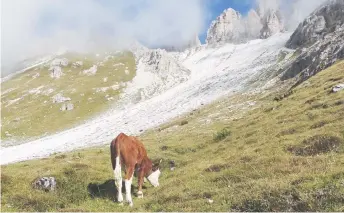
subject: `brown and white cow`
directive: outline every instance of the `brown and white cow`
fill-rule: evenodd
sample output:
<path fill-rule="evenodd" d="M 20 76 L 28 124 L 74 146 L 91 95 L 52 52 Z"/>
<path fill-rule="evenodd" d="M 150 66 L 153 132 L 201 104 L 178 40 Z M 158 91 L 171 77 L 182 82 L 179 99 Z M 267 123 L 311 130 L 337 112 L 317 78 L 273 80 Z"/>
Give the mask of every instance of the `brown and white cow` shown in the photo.
<path fill-rule="evenodd" d="M 115 179 L 115 183 L 118 192 L 117 197 L 117 201 L 121 203 L 123 202 L 122 189 L 122 182 L 121 167 L 124 166 L 125 168 L 125 178 L 126 202 L 128 202 L 130 206 L 133 206 L 133 203 L 131 195 L 131 189 L 132 179 L 136 169 L 138 180 L 138 192 L 137 194 L 139 198 L 143 198 L 142 186 L 145 176 L 151 184 L 155 187 L 159 186 L 159 182 L 158 180 L 161 172 L 157 165 L 153 165 L 152 161 L 148 158 L 147 153 L 145 149 L 143 144 L 137 138 L 132 136 L 128 136 L 121 132 L 111 143 L 110 147 L 111 153 L 111 158 Z"/>

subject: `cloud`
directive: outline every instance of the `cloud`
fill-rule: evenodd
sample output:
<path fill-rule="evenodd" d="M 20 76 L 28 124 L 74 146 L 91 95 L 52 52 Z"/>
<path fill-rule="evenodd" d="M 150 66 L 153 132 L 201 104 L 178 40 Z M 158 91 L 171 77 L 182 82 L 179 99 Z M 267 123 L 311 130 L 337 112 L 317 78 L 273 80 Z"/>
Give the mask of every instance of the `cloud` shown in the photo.
<path fill-rule="evenodd" d="M 256 0 L 256 7 L 263 13 L 267 10 L 271 9 L 275 10 L 279 9 L 282 13 L 285 20 L 286 27 L 289 31 L 293 31 L 298 25 L 301 22 L 326 0 L 315 0 L 317 1 L 309 0 Z"/>
<path fill-rule="evenodd" d="M 175 0 L 171 1 L 151 0 L 136 0 L 132 1 L 122 0 L 34 0 L 27 1 L 18 0 L 1 0 L 1 56 L 3 66 L 33 56 L 53 52 L 62 47 L 77 51 L 87 51 L 97 49 L 119 48 L 130 39 L 136 39 L 148 45 L 156 46 L 163 45 L 174 45 L 185 42 L 196 34 L 204 30 L 206 19 L 207 9 L 204 5 L 204 0 Z"/>

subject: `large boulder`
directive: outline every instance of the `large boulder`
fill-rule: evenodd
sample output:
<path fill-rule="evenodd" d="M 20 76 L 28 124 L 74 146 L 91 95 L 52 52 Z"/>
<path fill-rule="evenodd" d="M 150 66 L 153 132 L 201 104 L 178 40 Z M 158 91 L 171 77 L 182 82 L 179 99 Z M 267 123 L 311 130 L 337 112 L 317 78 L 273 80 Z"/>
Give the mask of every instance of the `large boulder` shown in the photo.
<path fill-rule="evenodd" d="M 70 101 L 71 99 L 72 98 L 62 96 L 62 94 L 60 93 L 57 94 L 52 97 L 53 104 L 54 103 L 61 103 L 66 101 Z"/>
<path fill-rule="evenodd" d="M 33 181 L 32 186 L 33 188 L 42 190 L 47 191 L 54 191 L 56 189 L 56 185 L 57 185 L 55 177 L 40 177 L 42 178 L 38 178 Z"/>
<path fill-rule="evenodd" d="M 53 78 L 59 78 L 63 75 L 62 68 L 58 66 L 53 66 L 49 68 L 50 73 L 50 77 Z"/>

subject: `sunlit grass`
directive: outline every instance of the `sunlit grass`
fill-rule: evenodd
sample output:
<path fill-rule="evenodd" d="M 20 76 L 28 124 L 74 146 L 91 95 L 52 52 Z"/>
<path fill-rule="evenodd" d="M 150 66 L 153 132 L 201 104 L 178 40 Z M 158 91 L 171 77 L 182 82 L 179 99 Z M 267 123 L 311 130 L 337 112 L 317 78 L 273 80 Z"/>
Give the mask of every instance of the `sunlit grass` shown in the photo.
<path fill-rule="evenodd" d="M 158 128 L 149 131 L 140 137 L 147 149 L 149 156 L 154 159 L 163 158 L 160 187 L 154 189 L 147 182 L 143 200 L 134 198 L 134 207 L 121 206 L 113 202 L 114 196 L 113 172 L 110 163 L 109 147 L 105 146 L 56 155 L 45 159 L 22 162 L 2 167 L 2 207 L 4 211 L 177 211 L 344 211 L 343 203 L 344 191 L 344 143 L 344 107 L 337 102 L 344 99 L 344 92 L 330 93 L 331 87 L 344 81 L 344 62 L 340 62 L 293 89 L 290 95 L 278 101 L 274 101 L 275 95 L 239 95 L 224 99 L 176 119 Z M 329 135 L 342 140 L 336 149 L 309 156 L 301 156 L 291 152 L 288 147 L 301 147 L 304 140 L 311 140 L 316 135 Z M 44 193 L 30 188 L 30 183 L 35 177 L 48 175 L 57 176 L 59 187 L 55 193 Z M 88 194 L 88 184 L 96 184 L 102 191 L 93 198 Z M 174 160 L 177 168 L 173 171 L 169 170 L 169 160 Z M 255 101 L 256 105 L 246 108 L 247 101 Z M 214 135 L 221 135 L 221 140 L 214 140 Z M 211 204 L 207 201 L 209 197 L 215 201 Z M 222 134 L 225 128 L 231 134 Z M 314 125 L 324 121 L 324 125 Z M 135 178 L 133 184 L 137 186 Z"/>

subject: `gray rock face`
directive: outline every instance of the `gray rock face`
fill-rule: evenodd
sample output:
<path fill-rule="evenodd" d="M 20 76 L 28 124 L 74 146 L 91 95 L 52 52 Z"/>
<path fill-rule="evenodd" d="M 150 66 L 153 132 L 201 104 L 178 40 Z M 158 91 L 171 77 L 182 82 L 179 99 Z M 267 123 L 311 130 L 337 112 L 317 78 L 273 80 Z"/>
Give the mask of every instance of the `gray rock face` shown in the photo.
<path fill-rule="evenodd" d="M 217 19 L 212 22 L 210 27 L 207 32 L 207 36 L 206 40 L 207 44 L 232 42 L 237 40 L 240 39 L 241 15 L 239 12 L 231 8 L 229 8 L 224 11 L 221 15 L 217 17 Z"/>
<path fill-rule="evenodd" d="M 224 11 L 217 19 L 213 21 L 210 27 L 207 32 L 207 37 L 206 41 L 208 44 L 223 43 L 242 43 L 254 39 L 261 38 L 265 39 L 277 33 L 284 31 L 284 25 L 282 16 L 279 10 L 258 10 L 261 12 L 257 12 L 256 10 L 251 9 L 246 17 L 242 17 L 240 13 L 231 8 Z"/>
<path fill-rule="evenodd" d="M 288 41 L 285 47 L 298 49 L 299 54 L 286 68 L 281 78 L 283 80 L 284 80 L 298 76 L 298 82 L 301 82 L 320 71 L 330 66 L 338 60 L 344 58 L 344 1 L 340 0 L 332 0 L 321 6 L 301 23 Z"/>
<path fill-rule="evenodd" d="M 40 178 L 37 178 L 32 184 L 33 188 L 42 190 L 47 191 L 54 191 L 56 188 L 56 181 L 55 177 L 44 177 Z"/>
<path fill-rule="evenodd" d="M 324 39 L 325 35 L 335 32 L 338 28 L 342 26 L 344 19 L 344 0 L 332 0 L 327 2 L 321 6 L 301 23 L 292 35 L 288 42 L 287 41 L 286 47 L 293 49 L 303 47 L 308 47 L 312 45 L 318 41 Z"/>

